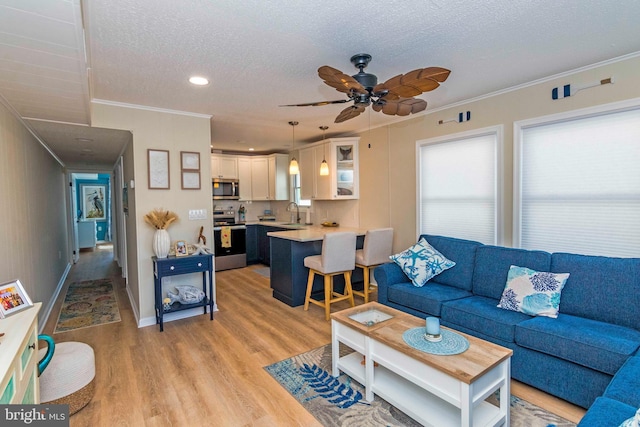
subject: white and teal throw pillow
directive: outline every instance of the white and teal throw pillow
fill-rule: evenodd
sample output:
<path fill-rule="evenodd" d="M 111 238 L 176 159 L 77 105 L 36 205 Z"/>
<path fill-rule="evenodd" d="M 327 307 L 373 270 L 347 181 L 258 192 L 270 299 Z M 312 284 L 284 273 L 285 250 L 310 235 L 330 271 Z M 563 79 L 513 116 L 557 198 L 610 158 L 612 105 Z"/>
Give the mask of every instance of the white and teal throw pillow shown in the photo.
<path fill-rule="evenodd" d="M 522 312 L 529 315 L 557 318 L 559 307 L 561 292 L 569 276 L 569 273 L 560 273 L 540 272 L 523 267 L 513 266 L 512 264 L 508 273 L 507 282 L 498 307 L 509 310 Z"/>
<path fill-rule="evenodd" d="M 414 286 L 421 287 L 425 285 L 428 280 L 448 269 L 455 266 L 455 262 L 449 260 L 434 248 L 422 237 L 416 244 L 401 253 L 390 256 L 390 259 L 400 266 L 404 272 L 411 280 Z"/>
<path fill-rule="evenodd" d="M 619 427 L 639 427 L 640 425 L 640 409 L 638 409 L 638 410 L 634 416 L 624 421 Z"/>

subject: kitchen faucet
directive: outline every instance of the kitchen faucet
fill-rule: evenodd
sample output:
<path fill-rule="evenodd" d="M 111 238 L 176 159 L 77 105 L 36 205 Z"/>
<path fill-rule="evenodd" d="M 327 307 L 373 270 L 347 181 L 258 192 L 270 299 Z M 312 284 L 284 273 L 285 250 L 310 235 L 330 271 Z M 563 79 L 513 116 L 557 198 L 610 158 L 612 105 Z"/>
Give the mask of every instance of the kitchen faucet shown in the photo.
<path fill-rule="evenodd" d="M 293 212 L 291 215 L 291 220 L 290 222 L 299 224 L 301 219 L 299 215 L 299 206 L 294 202 L 290 202 L 287 207 L 287 211 L 289 211 L 291 212 L 289 208 L 290 208 L 291 205 L 294 205 L 296 209 L 296 219 L 294 222 L 293 218 Z"/>

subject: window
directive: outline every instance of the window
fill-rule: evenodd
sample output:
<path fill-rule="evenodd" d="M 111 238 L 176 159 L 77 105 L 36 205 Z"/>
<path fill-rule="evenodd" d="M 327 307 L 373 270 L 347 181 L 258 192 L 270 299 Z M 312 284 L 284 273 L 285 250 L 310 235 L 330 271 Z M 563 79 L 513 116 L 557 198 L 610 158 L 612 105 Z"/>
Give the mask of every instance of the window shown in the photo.
<path fill-rule="evenodd" d="M 292 176 L 293 202 L 297 203 L 299 207 L 305 207 L 303 206 L 310 207 L 311 205 L 311 200 L 300 199 L 300 174 L 296 174 Z"/>
<path fill-rule="evenodd" d="M 502 127 L 500 126 L 417 142 L 418 174 L 418 229 L 420 234 L 435 234 L 474 240 L 487 244 L 497 244 L 501 238 L 499 230 L 500 196 L 499 187 Z"/>
<path fill-rule="evenodd" d="M 515 123 L 514 172 L 515 179 L 514 214 L 514 244 L 518 247 L 548 251 L 624 257 L 638 257 L 640 253 L 640 106 L 619 105 L 611 107 L 585 110 L 565 115 Z"/>

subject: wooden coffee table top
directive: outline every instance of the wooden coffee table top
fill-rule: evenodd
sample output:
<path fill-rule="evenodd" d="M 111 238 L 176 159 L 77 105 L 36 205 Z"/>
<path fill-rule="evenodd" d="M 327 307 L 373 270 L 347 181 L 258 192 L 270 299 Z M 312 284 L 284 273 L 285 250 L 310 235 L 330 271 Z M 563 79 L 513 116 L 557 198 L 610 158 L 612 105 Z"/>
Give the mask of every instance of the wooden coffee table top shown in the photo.
<path fill-rule="evenodd" d="M 436 355 L 421 351 L 410 346 L 404 341 L 402 336 L 405 331 L 412 328 L 425 326 L 425 320 L 373 301 L 369 303 L 331 314 L 331 318 L 341 323 L 351 327 L 372 338 L 427 365 L 431 366 L 465 383 L 470 384 L 513 354 L 512 350 L 449 328 L 442 327 L 465 337 L 469 342 L 469 349 L 462 353 L 455 355 Z M 350 318 L 351 315 L 374 309 L 395 317 L 371 326 L 367 326 Z"/>

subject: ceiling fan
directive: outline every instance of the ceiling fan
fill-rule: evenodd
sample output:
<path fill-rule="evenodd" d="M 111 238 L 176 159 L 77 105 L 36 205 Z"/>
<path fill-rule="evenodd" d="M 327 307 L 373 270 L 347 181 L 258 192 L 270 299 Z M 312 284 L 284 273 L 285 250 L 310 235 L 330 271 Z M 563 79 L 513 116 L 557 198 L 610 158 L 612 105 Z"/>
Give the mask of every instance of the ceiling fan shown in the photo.
<path fill-rule="evenodd" d="M 417 69 L 405 74 L 400 74 L 382 83 L 377 84 L 377 76 L 363 72 L 373 57 L 368 54 L 356 54 L 349 59 L 359 71 L 356 75 L 350 76 L 334 68 L 325 65 L 318 69 L 318 75 L 326 84 L 347 95 L 348 99 L 297 104 L 283 105 L 281 106 L 317 106 L 353 102 L 353 104 L 342 111 L 335 119 L 335 123 L 340 123 L 358 116 L 371 104 L 374 111 L 390 115 L 404 116 L 425 110 L 428 102 L 413 97 L 435 89 L 449 77 L 450 70 L 438 67 L 432 67 Z"/>

